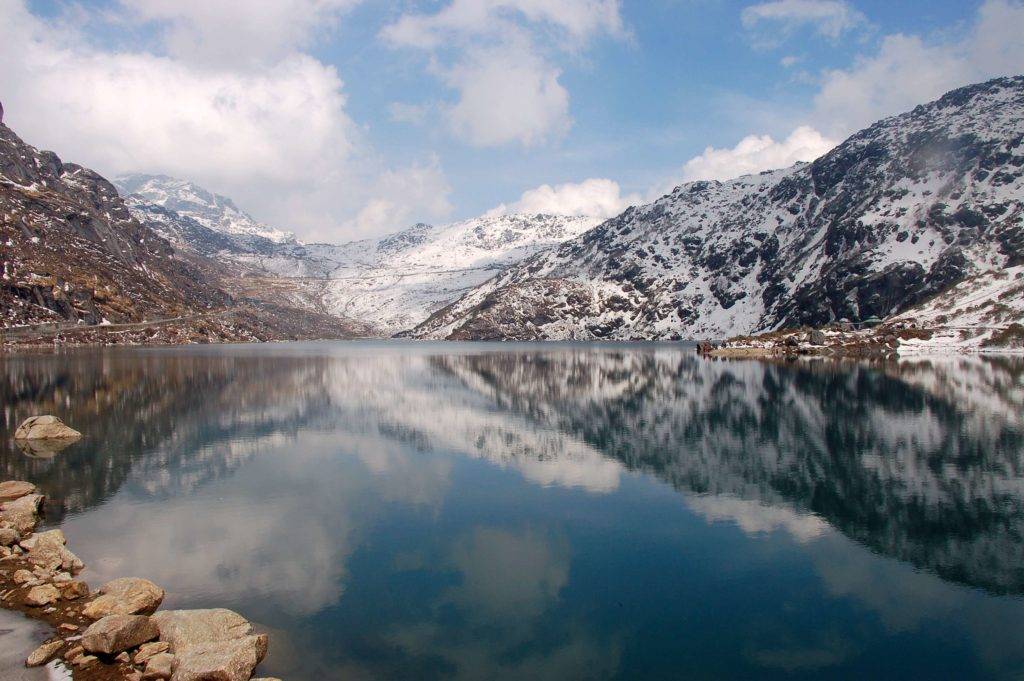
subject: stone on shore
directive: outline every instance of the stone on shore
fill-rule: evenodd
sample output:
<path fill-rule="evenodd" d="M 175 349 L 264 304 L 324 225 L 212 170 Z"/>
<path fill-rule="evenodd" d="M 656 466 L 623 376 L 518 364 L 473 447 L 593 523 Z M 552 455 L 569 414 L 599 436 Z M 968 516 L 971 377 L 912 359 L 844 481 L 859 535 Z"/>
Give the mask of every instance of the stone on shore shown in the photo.
<path fill-rule="evenodd" d="M 86 629 L 82 636 L 81 644 L 86 652 L 108 655 L 115 655 L 139 646 L 158 637 L 159 630 L 149 617 L 142 615 L 109 615 L 95 622 Z"/>
<path fill-rule="evenodd" d="M 171 681 L 201 681 L 209 679 L 224 681 L 248 681 L 253 671 L 266 655 L 267 647 L 267 638 L 265 634 L 251 634 L 252 626 L 246 619 L 234 612 L 226 609 L 159 611 L 152 618 L 160 629 L 160 639 L 169 643 L 176 657 L 176 667 Z"/>
<path fill-rule="evenodd" d="M 99 596 L 83 608 L 83 614 L 90 619 L 97 620 L 109 615 L 118 614 L 126 615 L 151 614 L 158 608 L 165 595 L 164 590 L 148 580 L 140 578 L 119 578 L 106 583 L 98 589 Z"/>
<path fill-rule="evenodd" d="M 165 641 L 156 641 L 140 646 L 133 659 L 133 662 L 138 665 L 142 665 L 152 657 L 158 654 L 170 651 L 170 644 Z"/>
<path fill-rule="evenodd" d="M 38 494 L 29 494 L 8 502 L 4 502 L 0 511 L 0 521 L 6 522 L 22 536 L 32 531 L 38 521 L 38 511 L 44 497 Z"/>
<path fill-rule="evenodd" d="M 27 658 L 25 663 L 27 667 L 36 667 L 48 663 L 65 643 L 60 640 L 56 640 L 41 645 L 32 652 Z"/>
<path fill-rule="evenodd" d="M 25 596 L 25 603 L 30 606 L 40 607 L 52 604 L 60 600 L 60 593 L 57 588 L 49 584 L 44 584 L 31 588 Z"/>
<path fill-rule="evenodd" d="M 62 598 L 66 600 L 75 600 L 89 596 L 89 588 L 85 582 L 78 580 L 67 582 L 54 584 L 59 588 Z"/>
<path fill-rule="evenodd" d="M 8 481 L 0 482 L 0 503 L 12 501 L 35 492 L 37 487 L 34 484 L 23 481 L 12 480 Z"/>
<path fill-rule="evenodd" d="M 20 546 L 28 551 L 26 558 L 32 565 L 43 567 L 52 571 L 65 570 L 73 573 L 81 570 L 84 566 L 81 560 L 73 553 L 65 547 L 66 540 L 63 533 L 58 529 L 36 534 L 21 543 Z"/>
<path fill-rule="evenodd" d="M 50 415 L 28 417 L 14 433 L 14 440 L 62 440 L 77 439 L 81 437 L 81 433 L 67 426 L 57 417 Z"/>
<path fill-rule="evenodd" d="M 14 572 L 12 578 L 15 584 L 21 585 L 31 581 L 35 578 L 31 572 L 25 569 L 19 569 Z"/>
<path fill-rule="evenodd" d="M 148 660 L 142 677 L 143 681 L 171 679 L 174 672 L 176 660 L 174 655 L 165 652 L 156 654 Z"/>
<path fill-rule="evenodd" d="M 18 542 L 19 534 L 13 527 L 4 527 L 0 529 L 0 546 L 8 547 Z"/>

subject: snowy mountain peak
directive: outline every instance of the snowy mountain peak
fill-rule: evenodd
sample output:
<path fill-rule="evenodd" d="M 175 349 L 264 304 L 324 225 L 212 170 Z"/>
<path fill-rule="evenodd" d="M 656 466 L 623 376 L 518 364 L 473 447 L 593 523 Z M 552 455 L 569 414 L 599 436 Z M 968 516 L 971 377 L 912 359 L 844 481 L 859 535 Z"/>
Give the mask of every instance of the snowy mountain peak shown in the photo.
<path fill-rule="evenodd" d="M 113 182 L 123 196 L 132 197 L 136 201 L 155 205 L 190 219 L 209 229 L 226 234 L 259 237 L 277 243 L 295 243 L 294 234 L 273 228 L 258 222 L 235 205 L 231 199 L 211 192 L 193 183 L 163 175 L 131 174 L 117 177 Z"/>
<path fill-rule="evenodd" d="M 690 182 L 648 205 L 632 208 L 578 237 L 521 262 L 477 288 L 417 328 L 418 336 L 460 339 L 712 338 L 801 325 L 817 326 L 841 319 L 883 318 L 906 309 L 980 271 L 1024 265 L 1024 77 L 1017 76 L 961 88 L 936 101 L 870 126 L 812 163 L 721 182 Z"/>

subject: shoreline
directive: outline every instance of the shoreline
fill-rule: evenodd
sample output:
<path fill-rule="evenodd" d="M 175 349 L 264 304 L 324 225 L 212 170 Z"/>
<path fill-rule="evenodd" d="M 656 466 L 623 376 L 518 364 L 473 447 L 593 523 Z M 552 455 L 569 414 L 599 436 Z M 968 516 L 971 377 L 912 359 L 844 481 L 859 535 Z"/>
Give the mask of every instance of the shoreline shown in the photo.
<path fill-rule="evenodd" d="M 250 679 L 266 654 L 269 640 L 240 615 L 227 609 L 159 610 L 166 592 L 145 578 L 127 577 L 112 580 L 94 590 L 77 576 L 86 567 L 68 547 L 61 529 L 36 530 L 41 522 L 44 496 L 32 482 L 6 480 L 0 483 L 0 607 L 50 627 L 50 634 L 36 649 L 22 651 L 26 667 L 54 667 L 75 681 L 134 681 L 168 679 L 188 681 L 201 678 Z"/>

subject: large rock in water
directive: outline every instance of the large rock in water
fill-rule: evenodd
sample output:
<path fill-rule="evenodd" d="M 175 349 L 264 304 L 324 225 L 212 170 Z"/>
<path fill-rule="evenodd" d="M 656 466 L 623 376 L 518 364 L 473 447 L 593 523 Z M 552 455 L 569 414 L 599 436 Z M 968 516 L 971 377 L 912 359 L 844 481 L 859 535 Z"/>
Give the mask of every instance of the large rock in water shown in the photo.
<path fill-rule="evenodd" d="M 17 440 L 47 440 L 54 439 L 58 440 L 77 439 L 81 437 L 81 433 L 67 426 L 57 417 L 50 415 L 29 417 L 16 430 L 14 437 Z"/>
<path fill-rule="evenodd" d="M 263 659 L 267 650 L 267 638 L 265 634 L 252 634 L 252 626 L 243 616 L 226 609 L 211 609 L 207 610 L 182 610 L 157 612 L 152 618 L 160 629 L 160 640 L 170 643 L 177 660 L 172 681 L 247 681 L 255 668 Z"/>
<path fill-rule="evenodd" d="M 4 502 L 0 511 L 0 520 L 8 523 L 22 536 L 31 531 L 38 521 L 38 511 L 44 497 L 38 494 L 30 494 L 8 502 Z"/>
<path fill-rule="evenodd" d="M 95 622 L 87 628 L 82 637 L 81 644 L 87 652 L 114 655 L 131 649 L 158 638 L 159 630 L 149 617 L 142 615 L 110 615 Z"/>
<path fill-rule="evenodd" d="M 159 606 L 165 595 L 164 590 L 148 580 L 140 578 L 119 578 L 102 585 L 98 591 L 99 596 L 83 608 L 83 614 L 93 620 L 116 614 L 124 615 L 147 614 L 153 613 Z"/>
<path fill-rule="evenodd" d="M 0 482 L 0 503 L 4 503 L 9 501 L 13 501 L 24 496 L 34 493 L 36 490 L 36 486 L 30 482 L 12 480 L 8 481 Z"/>

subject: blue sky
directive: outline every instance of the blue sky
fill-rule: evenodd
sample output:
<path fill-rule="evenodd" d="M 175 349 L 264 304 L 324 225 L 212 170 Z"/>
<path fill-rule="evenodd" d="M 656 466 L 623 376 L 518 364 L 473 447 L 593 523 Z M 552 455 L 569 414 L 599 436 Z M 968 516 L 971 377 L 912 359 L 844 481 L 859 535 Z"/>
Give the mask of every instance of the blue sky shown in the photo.
<path fill-rule="evenodd" d="M 950 88 L 997 75 L 1024 72 L 1024 5 L 1018 0 L 887 2 L 863 0 L 621 0 L 248 0 L 98 0 L 94 2 L 3 0 L 0 4 L 0 97 L 7 109 L 6 122 L 30 142 L 112 175 L 125 172 L 161 172 L 189 179 L 229 195 L 258 218 L 312 239 L 339 240 L 393 231 L 415 221 L 447 221 L 494 211 L 546 211 L 607 216 L 689 179 L 727 177 L 816 157 L 859 127 L 937 96 Z"/>

